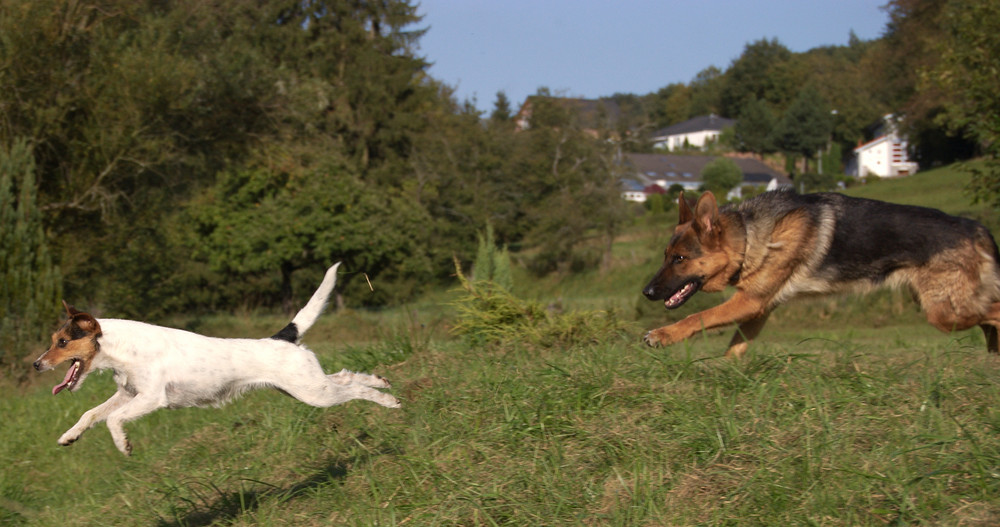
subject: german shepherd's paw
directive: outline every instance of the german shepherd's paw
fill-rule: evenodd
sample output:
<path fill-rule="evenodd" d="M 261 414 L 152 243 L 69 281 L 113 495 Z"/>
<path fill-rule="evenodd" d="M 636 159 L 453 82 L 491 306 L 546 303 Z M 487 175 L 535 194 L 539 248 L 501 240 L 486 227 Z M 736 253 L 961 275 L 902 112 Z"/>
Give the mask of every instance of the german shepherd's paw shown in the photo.
<path fill-rule="evenodd" d="M 650 331 L 644 336 L 643 341 L 647 344 L 654 347 L 663 346 L 667 346 L 678 343 L 688 338 L 695 332 L 690 329 L 689 319 L 686 319 L 676 323 L 658 328 Z"/>
<path fill-rule="evenodd" d="M 678 341 L 671 338 L 668 331 L 665 330 L 668 328 L 659 328 L 648 332 L 643 338 L 643 342 L 652 347 L 658 347 L 667 346 Z"/>

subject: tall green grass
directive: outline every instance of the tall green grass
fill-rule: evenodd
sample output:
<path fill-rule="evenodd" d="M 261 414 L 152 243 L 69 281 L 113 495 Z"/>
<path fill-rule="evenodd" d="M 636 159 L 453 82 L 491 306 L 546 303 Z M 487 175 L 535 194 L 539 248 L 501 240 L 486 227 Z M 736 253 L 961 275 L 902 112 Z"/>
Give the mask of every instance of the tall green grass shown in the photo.
<path fill-rule="evenodd" d="M 103 423 L 66 449 L 55 444 L 56 437 L 114 391 L 110 374 L 92 375 L 76 394 L 49 395 L 60 374 L 48 373 L 33 387 L 0 386 L 0 525 L 444 525 L 996 525 L 1000 516 L 1000 361 L 987 354 L 980 331 L 944 335 L 930 328 L 905 294 L 888 292 L 867 297 L 832 297 L 779 308 L 742 363 L 721 358 L 731 331 L 711 332 L 667 349 L 652 349 L 638 343 L 642 330 L 723 300 L 720 295 L 699 295 L 678 314 L 639 299 L 638 289 L 658 264 L 668 226 L 629 231 L 616 246 L 613 270 L 539 281 L 516 275 L 514 293 L 544 305 L 547 313 L 612 306 L 633 331 L 544 345 L 504 333 L 502 339 L 475 345 L 451 336 L 461 291 L 442 292 L 419 304 L 382 312 L 347 312 L 325 315 L 305 339 L 328 371 L 347 367 L 390 377 L 404 407 L 394 410 L 359 401 L 328 409 L 311 408 L 272 391 L 255 392 L 221 409 L 160 410 L 126 426 L 136 450 L 130 459 L 118 454 Z M 258 315 L 175 320 L 179 326 L 221 336 L 266 336 L 286 322 L 283 316 Z M 917 180 L 911 178 L 869 186 L 901 189 Z"/>
<path fill-rule="evenodd" d="M 647 349 L 628 339 L 550 350 L 513 344 L 503 349 L 477 349 L 453 343 L 428 344 L 400 335 L 383 343 L 323 355 L 328 369 L 347 365 L 369 367 L 395 380 L 404 408 L 391 410 L 359 402 L 321 411 L 273 393 L 258 392 L 220 410 L 190 409 L 153 413 L 128 427 L 137 451 L 131 460 L 116 453 L 104 428 L 93 429 L 71 448 L 55 446 L 57 434 L 110 391 L 110 378 L 91 378 L 79 394 L 54 399 L 42 390 L 3 398 L 2 496 L 18 510 L 5 509 L 5 523 L 33 525 L 402 525 L 779 525 L 988 524 L 1000 520 L 1000 409 L 1000 371 L 977 333 L 943 336 L 907 327 L 890 331 L 820 332 L 780 329 L 739 365 L 718 357 L 728 336 L 714 334 L 670 350 Z"/>

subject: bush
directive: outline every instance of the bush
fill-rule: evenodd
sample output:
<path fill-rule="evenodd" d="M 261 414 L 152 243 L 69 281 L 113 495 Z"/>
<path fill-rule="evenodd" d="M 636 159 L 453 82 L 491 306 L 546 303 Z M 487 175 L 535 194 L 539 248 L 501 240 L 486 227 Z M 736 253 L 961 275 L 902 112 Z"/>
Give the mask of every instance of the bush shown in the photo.
<path fill-rule="evenodd" d="M 723 157 L 719 157 L 707 164 L 702 171 L 701 176 L 707 190 L 711 190 L 718 196 L 723 199 L 727 193 L 738 185 L 742 183 L 743 179 L 743 174 L 741 169 L 733 160 Z"/>
<path fill-rule="evenodd" d="M 831 190 L 835 188 L 837 184 L 837 177 L 832 173 L 819 174 L 814 172 L 807 172 L 798 176 L 795 181 L 796 187 L 807 192 L 814 192 Z"/>
<path fill-rule="evenodd" d="M 456 275 L 467 295 L 456 302 L 457 314 L 453 332 L 466 338 L 473 345 L 508 345 L 515 342 L 546 348 L 558 346 L 569 346 L 590 342 L 600 342 L 626 331 L 628 325 L 612 311 L 592 311 L 557 313 L 546 309 L 541 303 L 519 299 L 510 292 L 491 281 L 471 281 L 464 275 L 459 262 L 455 259 Z"/>
<path fill-rule="evenodd" d="M 654 214 L 662 213 L 669 210 L 670 201 L 662 194 L 649 194 L 644 204 L 646 210 Z"/>
<path fill-rule="evenodd" d="M 508 248 L 505 246 L 501 248 L 496 245 L 492 224 L 487 224 L 485 233 L 477 233 L 478 243 L 478 249 L 473 269 L 475 281 L 490 281 L 509 292 L 513 287 L 513 278 L 511 272 L 511 263 Z"/>

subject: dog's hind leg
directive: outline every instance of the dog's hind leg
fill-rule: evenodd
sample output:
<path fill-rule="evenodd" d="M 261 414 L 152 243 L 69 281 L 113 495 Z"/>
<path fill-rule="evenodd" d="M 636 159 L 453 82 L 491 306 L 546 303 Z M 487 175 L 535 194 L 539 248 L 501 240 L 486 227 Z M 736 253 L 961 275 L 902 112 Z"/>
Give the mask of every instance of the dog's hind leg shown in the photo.
<path fill-rule="evenodd" d="M 741 324 L 733 336 L 725 355 L 730 358 L 739 359 L 744 355 L 749 345 L 759 334 L 766 323 L 770 313 L 769 311 L 758 317 L 746 321 Z"/>
<path fill-rule="evenodd" d="M 356 399 L 361 399 L 371 401 L 386 407 L 395 408 L 400 406 L 398 399 L 391 395 L 377 390 L 360 382 L 353 381 L 350 376 L 351 372 L 328 375 L 319 370 L 311 372 L 304 377 L 279 379 L 275 379 L 270 384 L 304 403 L 319 407 L 328 407 L 344 403 Z M 378 377 L 365 375 L 365 381 L 375 383 Z M 389 384 L 383 380 L 384 385 Z"/>
<path fill-rule="evenodd" d="M 986 339 L 987 351 L 992 354 L 1000 353 L 1000 342 L 998 342 L 998 331 L 997 327 L 985 323 L 980 325 L 980 326 L 984 333 Z"/>
<path fill-rule="evenodd" d="M 1000 353 L 1000 325 L 1000 302 L 994 302 L 990 307 L 980 326 L 984 333 L 986 339 L 987 351 L 992 354 L 996 354 Z"/>
<path fill-rule="evenodd" d="M 337 373 L 327 375 L 328 378 L 339 384 L 344 384 L 355 383 L 374 388 L 391 388 L 389 381 L 381 376 L 354 372 L 344 369 Z"/>

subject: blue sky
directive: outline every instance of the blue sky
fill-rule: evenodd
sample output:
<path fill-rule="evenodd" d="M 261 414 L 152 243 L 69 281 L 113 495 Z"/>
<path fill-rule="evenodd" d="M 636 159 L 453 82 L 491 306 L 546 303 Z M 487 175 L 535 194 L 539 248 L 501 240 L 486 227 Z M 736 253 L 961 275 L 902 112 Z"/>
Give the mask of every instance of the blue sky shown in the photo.
<path fill-rule="evenodd" d="M 620 93 L 646 94 L 674 82 L 689 83 L 702 69 L 714 65 L 724 71 L 750 41 L 775 38 L 791 50 L 799 53 L 819 46 L 847 44 L 851 30 L 863 41 L 881 37 L 888 19 L 883 0 L 576 0 L 419 0 L 418 13 L 425 17 L 420 26 L 430 29 L 420 41 L 418 53 L 432 63 L 430 75 L 456 88 L 459 100 L 476 98 L 479 109 L 491 110 L 497 91 L 505 91 L 515 110 L 526 97 L 544 85 L 557 95 L 592 98 Z"/>

